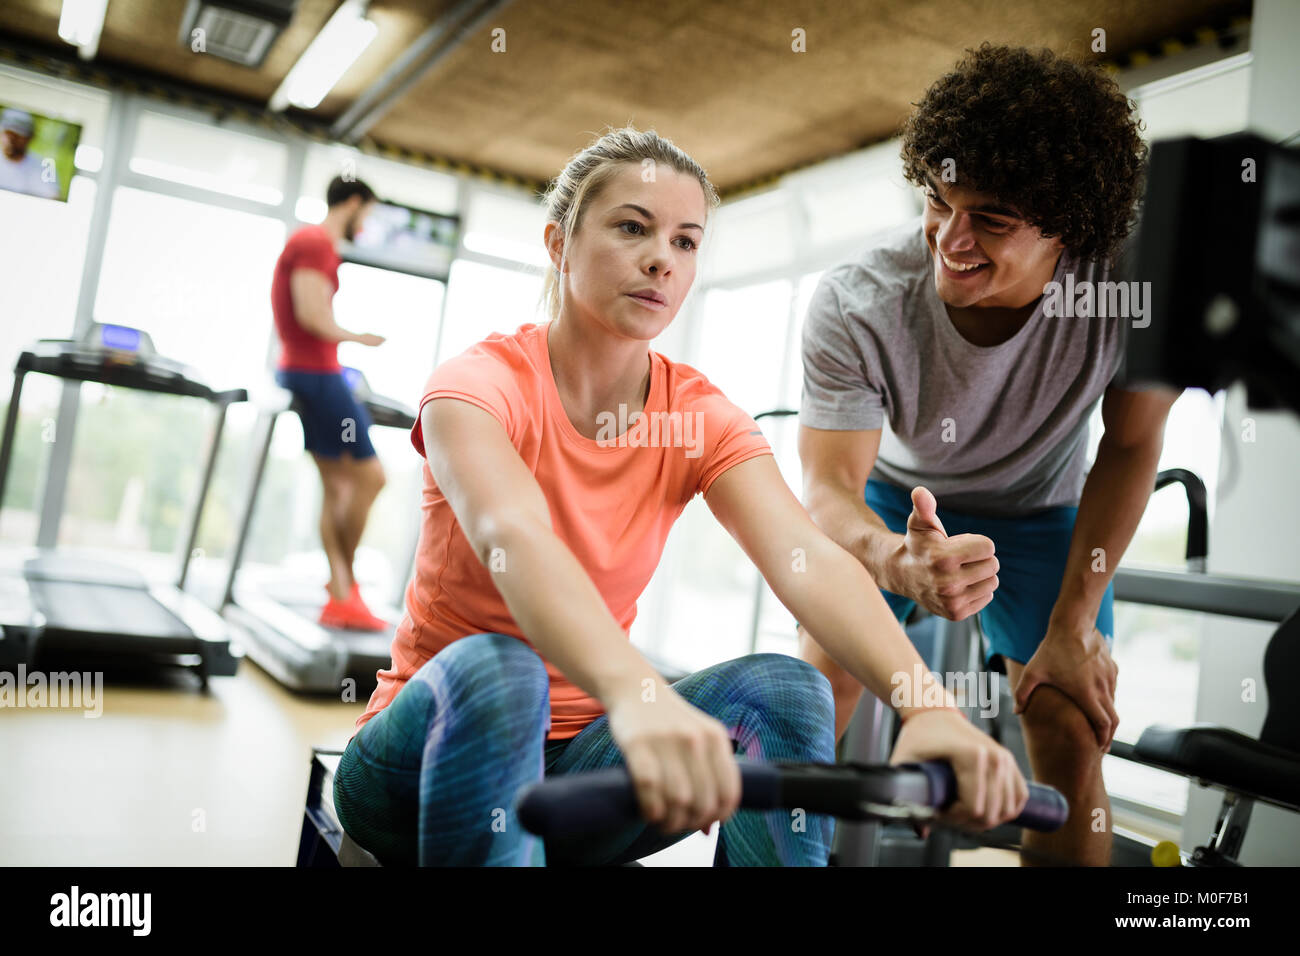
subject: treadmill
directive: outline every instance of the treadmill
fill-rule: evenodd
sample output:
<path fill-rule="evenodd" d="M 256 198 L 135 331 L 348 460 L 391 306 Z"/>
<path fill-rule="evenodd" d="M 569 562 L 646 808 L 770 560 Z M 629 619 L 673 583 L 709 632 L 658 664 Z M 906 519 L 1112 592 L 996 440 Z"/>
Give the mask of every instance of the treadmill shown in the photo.
<path fill-rule="evenodd" d="M 377 671 L 390 666 L 395 620 L 381 608 L 374 608 L 376 615 L 387 619 L 390 626 L 383 632 L 345 630 L 321 626 L 317 621 L 326 596 L 320 582 L 306 582 L 278 572 L 241 567 L 276 423 L 284 412 L 296 409 L 290 392 L 277 388 L 258 416 L 257 442 L 247 496 L 220 605 L 223 617 L 241 631 L 241 643 L 250 658 L 287 688 L 304 692 L 338 694 L 346 678 L 354 680 L 358 693 L 374 689 Z M 360 370 L 344 367 L 344 376 L 357 399 L 365 406 L 376 426 L 410 430 L 416 421 L 416 412 L 396 401 L 373 393 Z"/>
<path fill-rule="evenodd" d="M 35 548 L 0 558 L 0 666 L 27 665 L 41 668 L 47 660 L 100 664 L 135 663 L 151 667 L 180 666 L 195 669 L 205 690 L 209 677 L 234 675 L 240 652 L 232 648 L 228 628 L 220 616 L 184 590 L 229 404 L 247 400 L 246 390 L 213 391 L 186 365 L 158 355 L 147 332 L 125 326 L 94 323 L 77 339 L 43 339 L 21 354 L 15 366 L 14 382 L 0 446 L 0 506 L 10 466 L 24 375 L 33 371 L 75 382 L 96 382 L 112 386 L 201 399 L 214 406 L 205 462 L 190 510 L 176 584 L 154 584 L 132 568 L 72 555 L 56 549 Z"/>

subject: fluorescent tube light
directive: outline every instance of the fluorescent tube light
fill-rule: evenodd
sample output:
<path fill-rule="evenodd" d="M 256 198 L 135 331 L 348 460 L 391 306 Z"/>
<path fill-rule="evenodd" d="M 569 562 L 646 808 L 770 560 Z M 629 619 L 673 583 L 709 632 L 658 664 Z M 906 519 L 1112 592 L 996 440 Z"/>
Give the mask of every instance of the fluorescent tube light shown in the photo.
<path fill-rule="evenodd" d="M 296 63 L 273 95 L 268 105 L 272 111 L 281 111 L 290 105 L 303 109 L 313 109 L 319 104 L 370 44 L 377 32 L 377 25 L 364 17 L 366 5 L 362 0 L 345 0 Z"/>
<path fill-rule="evenodd" d="M 96 54 L 105 18 L 108 0 L 64 0 L 58 30 L 60 38 L 77 47 L 81 60 L 92 60 Z"/>

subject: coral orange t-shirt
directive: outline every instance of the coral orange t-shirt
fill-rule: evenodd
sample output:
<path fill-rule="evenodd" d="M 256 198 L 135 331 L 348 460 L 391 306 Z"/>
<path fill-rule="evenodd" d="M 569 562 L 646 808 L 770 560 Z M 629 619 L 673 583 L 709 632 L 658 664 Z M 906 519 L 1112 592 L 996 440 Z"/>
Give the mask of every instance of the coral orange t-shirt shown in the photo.
<path fill-rule="evenodd" d="M 643 417 L 628 427 L 626 414 L 609 416 L 596 440 L 577 433 L 561 403 L 550 365 L 546 325 L 526 324 L 510 335 L 495 334 L 437 367 L 428 381 L 420 404 L 446 396 L 476 405 L 496 418 L 537 480 L 547 500 L 553 529 L 583 566 L 626 634 L 637 614 L 637 601 L 657 566 L 672 525 L 695 494 L 706 494 L 714 480 L 729 468 L 772 450 L 752 418 L 732 403 L 698 371 L 648 349 L 652 377 Z M 456 639 L 479 633 L 502 633 L 528 642 L 494 585 L 491 572 L 479 560 L 425 463 L 423 471 L 422 521 L 413 579 L 406 590 L 405 615 L 394 636 L 391 669 L 378 671 L 378 685 L 357 725 L 358 729 L 393 700 L 409 678 L 434 655 Z M 602 707 L 548 662 L 551 716 L 548 740 L 570 739 L 605 712 Z M 425 453 L 419 418 L 411 433 L 416 450 Z"/>

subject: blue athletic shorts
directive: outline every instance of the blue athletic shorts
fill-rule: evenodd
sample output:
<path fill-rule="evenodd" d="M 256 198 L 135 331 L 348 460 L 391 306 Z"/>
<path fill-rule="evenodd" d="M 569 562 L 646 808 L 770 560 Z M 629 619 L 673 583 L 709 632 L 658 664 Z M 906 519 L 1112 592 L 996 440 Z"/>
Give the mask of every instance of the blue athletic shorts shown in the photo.
<path fill-rule="evenodd" d="M 1063 505 L 1016 517 L 979 517 L 954 512 L 939 506 L 936 514 L 949 536 L 967 533 L 984 535 L 993 541 L 999 564 L 999 584 L 990 603 L 977 614 L 987 640 L 986 663 L 998 656 L 1027 664 L 1043 639 L 1061 587 L 1078 508 Z M 910 491 L 876 480 L 867 482 L 863 499 L 894 533 L 904 533 L 912 507 Z M 1095 625 L 1110 645 L 1113 640 L 1113 583 L 1103 597 Z M 900 621 L 907 619 L 916 602 L 882 590 L 884 597 Z"/>
<path fill-rule="evenodd" d="M 291 392 L 295 399 L 294 406 L 301 420 L 306 450 L 321 457 L 335 459 L 347 454 L 356 459 L 372 458 L 376 453 L 368 435 L 371 419 L 364 405 L 356 399 L 342 372 L 319 372 L 280 370 L 276 374 L 277 383 Z"/>

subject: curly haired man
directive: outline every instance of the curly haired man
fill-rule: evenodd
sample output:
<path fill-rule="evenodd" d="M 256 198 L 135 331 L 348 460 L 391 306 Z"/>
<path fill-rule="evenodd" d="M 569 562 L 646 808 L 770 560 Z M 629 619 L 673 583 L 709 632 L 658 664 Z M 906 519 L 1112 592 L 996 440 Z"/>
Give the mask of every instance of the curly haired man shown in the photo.
<path fill-rule="evenodd" d="M 1008 674 L 1034 777 L 1063 791 L 1072 807 L 1067 825 L 1055 834 L 1026 833 L 1022 859 L 1107 865 L 1111 847 L 1110 809 L 1100 768 L 1116 729 L 1111 577 L 1136 528 L 1154 484 L 1167 414 L 1177 394 L 1123 385 L 1124 340 L 1136 317 L 1097 307 L 1096 295 L 1124 276 L 1125 243 L 1134 222 L 1147 153 L 1131 103 L 1102 72 L 1043 51 L 984 44 L 929 89 L 904 126 L 902 155 L 906 177 L 926 193 L 922 219 L 878 237 L 858 259 L 827 271 L 812 298 L 803 333 L 804 383 L 799 444 L 807 506 L 818 524 L 869 569 L 901 620 L 917 605 L 952 621 L 978 614 L 990 667 Z M 846 728 L 863 689 L 801 628 L 800 656 L 826 673 L 835 692 L 837 736 Z M 1105 430 L 1090 471 L 1087 462 L 1089 418 L 1100 400 Z M 1063 289 L 1090 291 L 1071 309 L 1045 308 Z"/>

